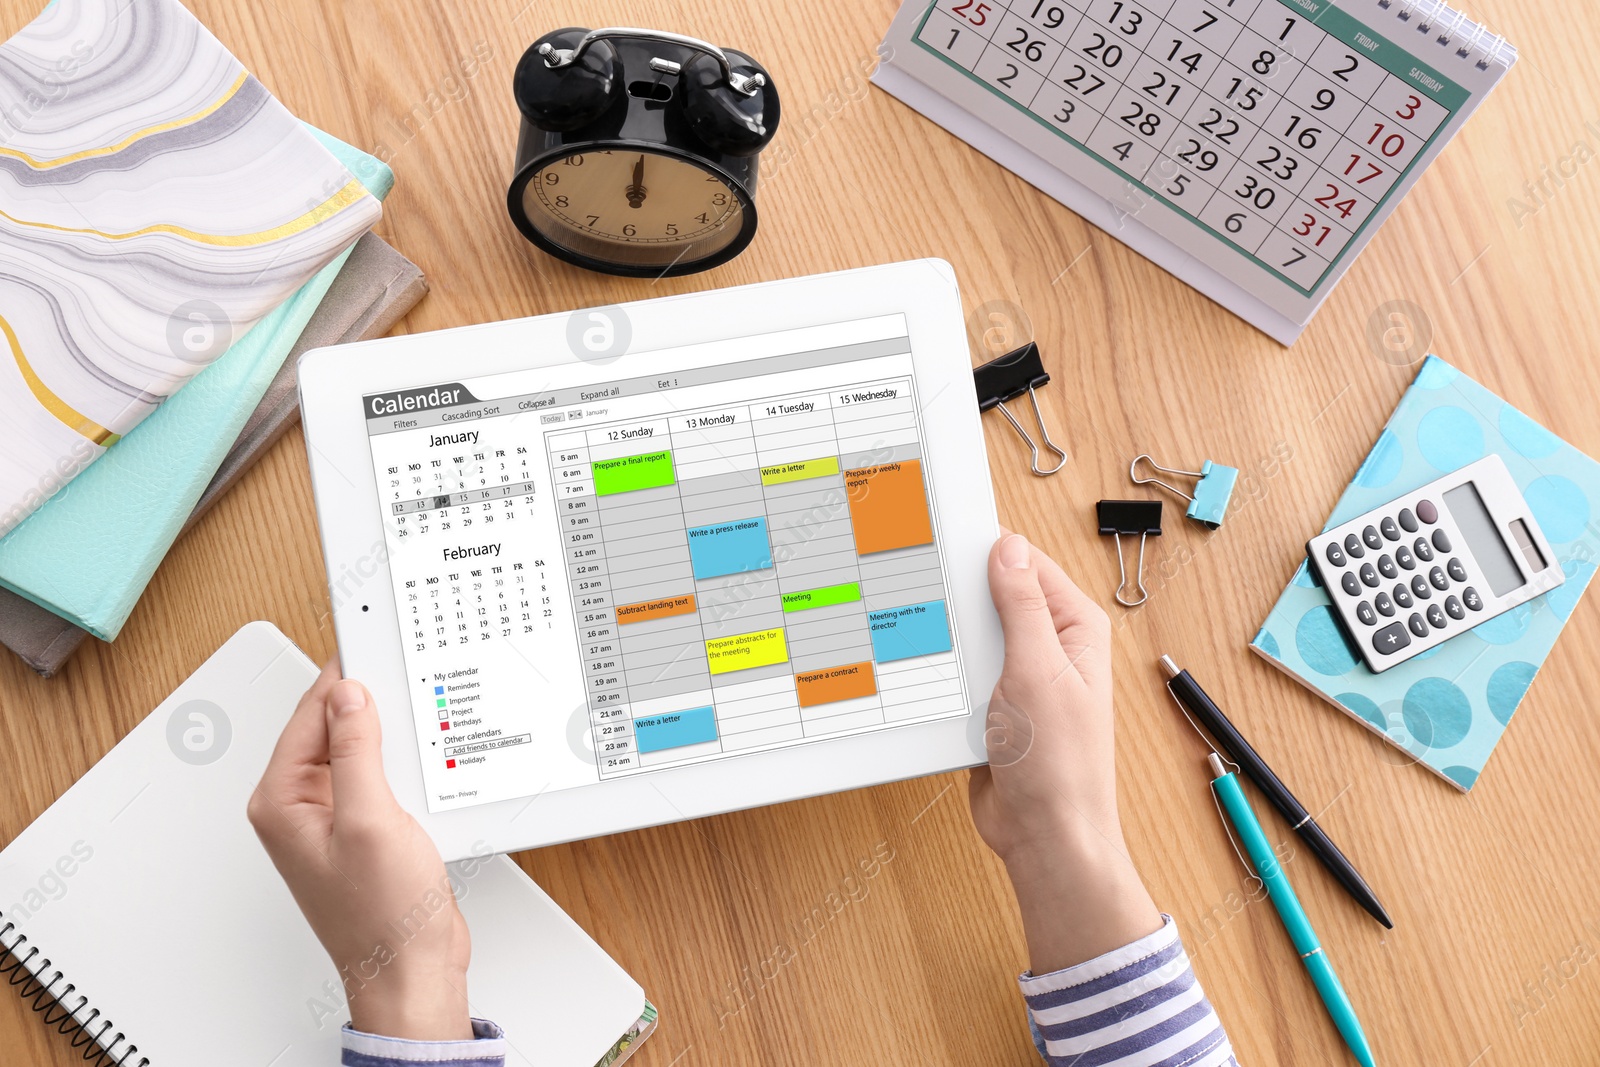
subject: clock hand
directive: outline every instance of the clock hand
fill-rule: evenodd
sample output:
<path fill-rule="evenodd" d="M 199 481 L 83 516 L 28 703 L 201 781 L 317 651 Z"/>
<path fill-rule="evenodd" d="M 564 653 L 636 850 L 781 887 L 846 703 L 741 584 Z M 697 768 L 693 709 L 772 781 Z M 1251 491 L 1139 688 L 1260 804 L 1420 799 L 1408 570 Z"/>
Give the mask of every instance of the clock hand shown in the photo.
<path fill-rule="evenodd" d="M 627 187 L 625 194 L 630 207 L 636 209 L 640 208 L 646 197 L 646 189 L 643 184 L 644 168 L 644 156 L 641 154 L 633 169 L 632 176 L 632 182 Z"/>

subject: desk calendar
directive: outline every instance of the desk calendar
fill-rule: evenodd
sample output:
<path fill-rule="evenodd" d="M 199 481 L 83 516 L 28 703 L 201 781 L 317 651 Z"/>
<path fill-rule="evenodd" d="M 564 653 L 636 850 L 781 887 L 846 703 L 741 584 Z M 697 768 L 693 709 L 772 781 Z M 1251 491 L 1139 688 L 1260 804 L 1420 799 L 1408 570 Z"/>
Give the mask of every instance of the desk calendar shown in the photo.
<path fill-rule="evenodd" d="M 952 304 L 948 363 L 936 376 L 919 367 L 913 314 L 882 313 L 558 366 L 475 374 L 456 360 L 419 362 L 432 377 L 342 399 L 346 425 L 360 406 L 360 438 L 325 445 L 316 398 L 308 396 L 313 465 L 339 451 L 340 503 L 375 517 L 384 557 L 380 575 L 357 594 L 341 590 L 338 545 L 328 550 L 337 618 L 368 620 L 381 583 L 392 602 L 405 694 L 379 700 L 407 704 L 428 812 L 569 792 L 804 749 L 843 738 L 877 739 L 879 772 L 920 747 L 916 727 L 948 722 L 966 763 L 976 762 L 967 724 L 972 708 L 959 602 L 976 602 L 993 525 L 972 523 L 992 504 L 980 472 L 983 457 L 957 302 Z M 339 634 L 346 670 L 374 673 L 345 631 Z M 343 491 L 356 457 L 370 468 L 371 490 Z M 339 523 L 316 475 L 325 531 Z M 952 575 L 951 523 L 965 565 Z M 939 458 L 959 446 L 975 459 Z"/>
<path fill-rule="evenodd" d="M 1432 0 L 1111 0 L 907 0 L 886 36 L 876 83 L 1280 341 L 1291 344 L 1378 227 L 1512 63 L 1516 53 L 1505 41 Z"/>

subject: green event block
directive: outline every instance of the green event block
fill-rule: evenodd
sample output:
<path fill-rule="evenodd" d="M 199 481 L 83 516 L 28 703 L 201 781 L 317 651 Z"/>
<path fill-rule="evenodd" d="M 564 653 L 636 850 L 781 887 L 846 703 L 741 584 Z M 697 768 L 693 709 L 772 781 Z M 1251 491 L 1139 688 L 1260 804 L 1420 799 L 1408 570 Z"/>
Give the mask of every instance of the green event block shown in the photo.
<path fill-rule="evenodd" d="M 595 493 L 600 496 L 671 485 L 676 481 L 670 450 L 591 462 Z"/>
<path fill-rule="evenodd" d="M 859 601 L 861 596 L 859 583 L 849 582 L 816 589 L 785 594 L 780 598 L 784 612 L 791 612 Z"/>

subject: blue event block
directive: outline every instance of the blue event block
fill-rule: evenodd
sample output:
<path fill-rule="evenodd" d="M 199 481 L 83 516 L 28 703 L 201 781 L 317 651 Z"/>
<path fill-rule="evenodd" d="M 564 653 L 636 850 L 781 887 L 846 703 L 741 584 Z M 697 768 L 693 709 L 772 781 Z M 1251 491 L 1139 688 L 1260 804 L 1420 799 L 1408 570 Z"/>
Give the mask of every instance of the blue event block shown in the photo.
<path fill-rule="evenodd" d="M 694 579 L 700 580 L 738 573 L 772 568 L 773 564 L 765 517 L 752 517 L 728 522 L 690 528 L 687 532 Z"/>
<path fill-rule="evenodd" d="M 718 736 L 714 710 L 710 705 L 678 712 L 638 717 L 633 720 L 636 748 L 639 753 L 648 753 L 716 740 Z"/>
<path fill-rule="evenodd" d="M 868 612 L 868 617 L 874 660 L 881 663 L 951 651 L 952 645 L 945 601 L 933 601 Z"/>

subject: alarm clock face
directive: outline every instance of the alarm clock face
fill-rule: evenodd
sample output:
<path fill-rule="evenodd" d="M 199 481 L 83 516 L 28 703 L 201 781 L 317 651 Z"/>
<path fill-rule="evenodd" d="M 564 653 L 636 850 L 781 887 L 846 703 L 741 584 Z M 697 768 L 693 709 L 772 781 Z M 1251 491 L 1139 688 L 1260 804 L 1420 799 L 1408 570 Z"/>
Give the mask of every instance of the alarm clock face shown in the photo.
<path fill-rule="evenodd" d="M 586 265 L 616 273 L 682 273 L 706 260 L 729 258 L 747 243 L 754 230 L 754 210 L 736 184 L 695 162 L 647 148 L 592 148 L 545 161 L 529 175 L 521 196 L 524 217 L 538 235 Z"/>

